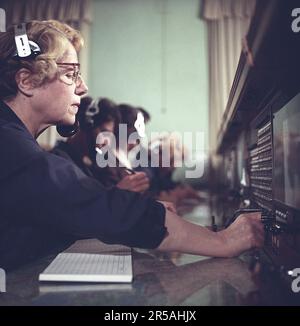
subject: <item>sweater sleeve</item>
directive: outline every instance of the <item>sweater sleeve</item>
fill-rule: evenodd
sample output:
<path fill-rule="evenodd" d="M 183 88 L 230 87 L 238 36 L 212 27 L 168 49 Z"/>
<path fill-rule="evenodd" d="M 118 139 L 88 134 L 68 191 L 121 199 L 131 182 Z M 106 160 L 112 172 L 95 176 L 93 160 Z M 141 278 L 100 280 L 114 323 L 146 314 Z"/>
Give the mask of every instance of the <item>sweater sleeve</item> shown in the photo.
<path fill-rule="evenodd" d="M 107 243 L 115 243 L 144 248 L 156 248 L 166 235 L 165 220 L 165 209 L 163 205 L 150 198 L 144 197 L 140 194 L 115 188 L 107 190 L 96 180 L 87 176 L 73 163 L 65 159 L 50 153 L 45 153 L 36 159 L 22 171 L 14 175 L 18 190 L 16 195 L 23 212 L 27 221 L 36 225 L 57 229 L 58 232 L 81 238 L 97 238 Z"/>

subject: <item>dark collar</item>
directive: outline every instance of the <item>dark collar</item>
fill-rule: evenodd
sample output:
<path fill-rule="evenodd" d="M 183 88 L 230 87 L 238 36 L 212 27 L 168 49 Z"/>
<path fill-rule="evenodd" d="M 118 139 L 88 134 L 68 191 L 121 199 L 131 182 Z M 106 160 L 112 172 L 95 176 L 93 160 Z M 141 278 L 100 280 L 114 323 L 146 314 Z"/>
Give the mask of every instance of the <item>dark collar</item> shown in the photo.
<path fill-rule="evenodd" d="M 3 122 L 3 120 L 9 123 L 13 123 L 16 124 L 24 130 L 30 137 L 36 141 L 36 140 L 29 131 L 26 126 L 22 121 L 15 113 L 6 103 L 1 100 L 0 101 L 0 126 L 1 124 L 1 119 Z"/>
<path fill-rule="evenodd" d="M 5 120 L 9 122 L 13 122 L 18 124 L 27 129 L 23 122 L 21 120 L 15 113 L 6 103 L 1 100 L 0 101 L 0 118 L 1 120 Z"/>

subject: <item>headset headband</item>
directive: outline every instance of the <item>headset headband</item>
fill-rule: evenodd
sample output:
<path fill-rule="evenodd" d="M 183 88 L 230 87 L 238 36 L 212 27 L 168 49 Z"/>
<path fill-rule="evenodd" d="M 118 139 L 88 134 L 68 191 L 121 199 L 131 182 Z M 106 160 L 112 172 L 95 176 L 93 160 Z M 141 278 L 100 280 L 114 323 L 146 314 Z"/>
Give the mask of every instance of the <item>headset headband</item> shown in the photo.
<path fill-rule="evenodd" d="M 94 119 L 95 115 L 96 115 L 100 112 L 99 103 L 101 99 L 99 98 L 93 100 L 92 101 L 88 107 L 87 108 L 85 114 L 85 124 L 90 127 L 93 127 L 94 125 Z"/>
<path fill-rule="evenodd" d="M 16 50 L 12 57 L 26 58 L 34 56 L 34 57 L 40 54 L 41 54 L 41 50 L 37 43 L 33 42 L 34 41 L 29 40 L 26 32 L 26 23 L 21 23 L 23 24 L 14 25 Z"/>

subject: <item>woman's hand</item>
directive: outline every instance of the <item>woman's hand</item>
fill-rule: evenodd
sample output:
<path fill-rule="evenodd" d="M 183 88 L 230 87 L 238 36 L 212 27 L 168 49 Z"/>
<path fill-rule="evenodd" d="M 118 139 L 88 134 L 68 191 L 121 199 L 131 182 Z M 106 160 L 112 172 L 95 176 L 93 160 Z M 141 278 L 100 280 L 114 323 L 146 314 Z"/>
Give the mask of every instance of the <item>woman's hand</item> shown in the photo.
<path fill-rule="evenodd" d="M 250 213 L 242 214 L 226 229 L 217 233 L 223 238 L 224 245 L 225 245 L 227 249 L 229 257 L 237 256 L 243 252 L 250 249 L 259 248 L 263 246 L 264 242 L 264 227 L 261 221 L 261 213 L 258 212 L 254 213 Z"/>
<path fill-rule="evenodd" d="M 145 173 L 143 172 L 136 172 L 135 174 L 129 175 L 124 177 L 117 185 L 118 188 L 131 191 L 138 192 L 143 192 L 149 189 L 149 179 Z"/>
<path fill-rule="evenodd" d="M 168 231 L 165 237 L 157 249 L 163 251 L 176 251 L 199 255 L 217 257 L 232 257 L 237 256 L 247 250 L 262 247 L 264 240 L 264 232 L 263 225 L 261 222 L 261 213 L 249 213 L 240 215 L 239 218 L 226 229 L 219 232 L 214 232 L 209 230 L 205 227 L 191 223 L 182 218 L 170 211 L 166 209 L 165 221 L 165 225 Z"/>

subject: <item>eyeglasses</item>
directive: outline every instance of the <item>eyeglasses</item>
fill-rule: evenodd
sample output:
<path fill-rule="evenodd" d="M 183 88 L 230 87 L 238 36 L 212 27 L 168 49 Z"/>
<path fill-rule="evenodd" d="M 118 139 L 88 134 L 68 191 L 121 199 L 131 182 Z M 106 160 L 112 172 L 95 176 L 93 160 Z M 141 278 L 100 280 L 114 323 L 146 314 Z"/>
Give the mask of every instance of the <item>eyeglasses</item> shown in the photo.
<path fill-rule="evenodd" d="M 60 75 L 60 79 L 65 83 L 69 85 L 71 85 L 75 84 L 77 86 L 75 87 L 80 87 L 83 81 L 82 78 L 80 71 L 80 64 L 78 63 L 65 63 L 57 62 L 58 67 L 59 66 L 64 66 L 66 67 L 70 66 L 73 68 L 70 70 L 65 72 Z"/>

